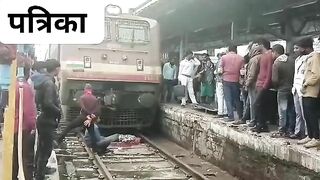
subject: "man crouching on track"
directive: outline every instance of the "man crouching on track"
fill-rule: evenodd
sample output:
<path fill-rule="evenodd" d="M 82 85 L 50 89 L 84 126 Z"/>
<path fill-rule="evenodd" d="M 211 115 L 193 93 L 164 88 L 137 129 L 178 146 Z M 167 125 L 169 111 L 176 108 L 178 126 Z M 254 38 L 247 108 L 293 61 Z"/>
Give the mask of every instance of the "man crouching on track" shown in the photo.
<path fill-rule="evenodd" d="M 90 135 L 93 150 L 95 151 L 97 150 L 96 145 L 97 139 L 94 133 L 94 124 L 96 120 L 97 120 L 100 113 L 100 105 L 98 100 L 92 93 L 92 87 L 90 84 L 86 84 L 84 89 L 84 93 L 80 98 L 80 106 L 81 108 L 79 116 L 74 120 L 67 125 L 67 126 L 62 132 L 58 138 L 57 143 L 58 144 L 60 144 L 68 133 L 73 129 L 79 127 L 85 126 L 88 131 Z"/>
<path fill-rule="evenodd" d="M 54 59 L 50 59 L 45 62 L 47 72 L 43 74 L 43 78 L 41 78 L 41 82 L 35 84 L 36 94 L 36 98 L 40 108 L 40 114 L 37 119 L 37 128 L 39 136 L 38 139 L 37 157 L 36 168 L 36 180 L 44 180 L 45 178 L 46 167 L 47 163 L 52 151 L 53 147 L 54 134 L 59 122 L 61 118 L 61 112 L 59 96 L 57 90 L 54 77 L 58 75 L 60 71 L 60 62 Z"/>

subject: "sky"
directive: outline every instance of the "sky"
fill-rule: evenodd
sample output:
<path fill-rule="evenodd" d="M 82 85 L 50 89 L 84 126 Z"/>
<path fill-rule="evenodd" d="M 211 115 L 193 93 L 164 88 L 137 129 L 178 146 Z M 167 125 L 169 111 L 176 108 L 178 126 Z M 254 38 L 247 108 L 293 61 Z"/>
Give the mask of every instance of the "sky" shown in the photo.
<path fill-rule="evenodd" d="M 123 13 L 127 13 L 128 12 L 130 8 L 134 8 L 138 6 L 147 0 L 106 0 L 107 4 L 114 4 L 120 6 L 122 9 Z M 47 44 L 42 44 L 40 45 L 35 45 L 35 52 L 37 57 L 39 61 L 41 61 L 45 60 L 45 56 L 48 48 L 50 46 Z"/>

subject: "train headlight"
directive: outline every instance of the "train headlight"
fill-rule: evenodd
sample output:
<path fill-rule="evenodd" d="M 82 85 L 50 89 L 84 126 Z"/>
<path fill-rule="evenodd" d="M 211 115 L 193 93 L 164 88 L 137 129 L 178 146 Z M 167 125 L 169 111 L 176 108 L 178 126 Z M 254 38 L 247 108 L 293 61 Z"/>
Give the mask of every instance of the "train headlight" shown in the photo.
<path fill-rule="evenodd" d="M 118 15 L 122 14 L 122 9 L 119 7 L 121 6 L 110 4 L 106 7 L 106 13 L 110 15 Z"/>
<path fill-rule="evenodd" d="M 137 102 L 141 103 L 139 104 L 146 108 L 150 108 L 153 107 L 156 101 L 155 96 L 153 94 L 149 93 L 145 93 L 141 95 L 140 95 L 137 100 L 139 101 Z"/>
<path fill-rule="evenodd" d="M 137 71 L 143 71 L 144 69 L 144 63 L 143 59 L 137 59 L 136 61 Z"/>
<path fill-rule="evenodd" d="M 108 59 L 108 55 L 106 54 L 102 54 L 101 59 L 103 60 L 107 60 Z"/>
<path fill-rule="evenodd" d="M 128 58 L 125 54 L 124 56 L 123 54 L 122 59 L 124 61 L 128 60 Z"/>

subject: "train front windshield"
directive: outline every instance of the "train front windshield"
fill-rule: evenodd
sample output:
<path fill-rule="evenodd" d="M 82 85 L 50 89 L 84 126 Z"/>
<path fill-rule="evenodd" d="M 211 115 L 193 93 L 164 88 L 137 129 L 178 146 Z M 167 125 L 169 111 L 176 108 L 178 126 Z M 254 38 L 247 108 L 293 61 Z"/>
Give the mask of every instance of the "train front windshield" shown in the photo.
<path fill-rule="evenodd" d="M 118 21 L 116 29 L 117 29 L 117 38 L 118 42 L 127 43 L 146 43 L 150 41 L 149 33 L 150 29 L 148 23 L 141 21 L 120 20 L 121 21 Z"/>

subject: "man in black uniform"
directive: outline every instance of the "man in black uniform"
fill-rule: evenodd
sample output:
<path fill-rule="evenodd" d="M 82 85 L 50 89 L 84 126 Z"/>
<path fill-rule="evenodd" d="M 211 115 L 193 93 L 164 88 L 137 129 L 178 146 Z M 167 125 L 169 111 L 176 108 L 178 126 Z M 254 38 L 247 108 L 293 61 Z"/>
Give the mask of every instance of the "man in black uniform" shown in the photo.
<path fill-rule="evenodd" d="M 35 84 L 37 104 L 40 106 L 41 113 L 37 119 L 37 128 L 39 136 L 38 139 L 39 143 L 38 148 L 38 156 L 36 164 L 36 180 L 45 180 L 45 175 L 46 165 L 51 154 L 53 147 L 54 134 L 61 116 L 61 109 L 60 104 L 59 97 L 55 83 L 54 77 L 58 75 L 60 70 L 60 63 L 54 59 L 50 59 L 45 62 L 47 71 L 46 73 L 42 74 L 41 82 Z"/>

